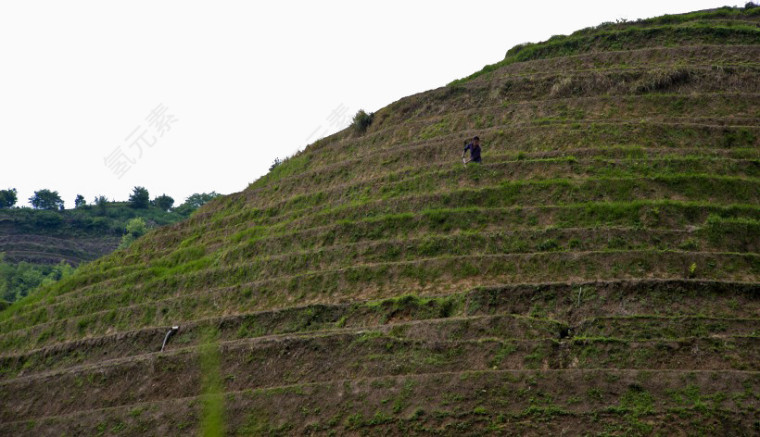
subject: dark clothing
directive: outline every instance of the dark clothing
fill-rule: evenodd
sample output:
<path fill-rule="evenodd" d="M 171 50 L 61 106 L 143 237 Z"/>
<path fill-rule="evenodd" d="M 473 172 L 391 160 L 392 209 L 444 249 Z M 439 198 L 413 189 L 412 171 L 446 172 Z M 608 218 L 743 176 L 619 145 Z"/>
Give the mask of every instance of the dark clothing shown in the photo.
<path fill-rule="evenodd" d="M 470 162 L 482 163 L 481 162 L 481 149 L 480 145 L 475 145 L 471 143 L 470 143 L 465 146 L 464 151 L 470 150 Z"/>

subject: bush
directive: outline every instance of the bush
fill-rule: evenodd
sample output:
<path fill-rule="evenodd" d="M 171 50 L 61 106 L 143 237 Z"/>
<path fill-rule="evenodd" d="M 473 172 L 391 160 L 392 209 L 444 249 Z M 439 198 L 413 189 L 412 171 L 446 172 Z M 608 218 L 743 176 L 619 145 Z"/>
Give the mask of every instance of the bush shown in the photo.
<path fill-rule="evenodd" d="M 143 235 L 147 232 L 147 228 L 145 220 L 141 217 L 130 219 L 126 226 L 126 234 L 122 238 L 118 248 L 122 249 L 128 247 L 138 238 Z"/>
<path fill-rule="evenodd" d="M 373 120 L 374 113 L 367 113 L 363 110 L 359 110 L 356 114 L 353 119 L 353 127 L 355 131 L 359 134 L 363 134 L 371 124 Z"/>
<path fill-rule="evenodd" d="M 752 9 L 758 7 L 758 5 L 753 2 L 747 2 L 744 7 L 747 10 Z"/>
<path fill-rule="evenodd" d="M 38 211 L 33 217 L 33 222 L 36 227 L 41 228 L 45 228 L 47 229 L 60 227 L 63 222 L 63 218 L 59 213 L 51 211 Z"/>
<path fill-rule="evenodd" d="M 559 249 L 559 244 L 557 240 L 555 239 L 548 239 L 543 241 L 537 245 L 537 250 L 542 252 L 547 251 L 551 251 Z"/>
<path fill-rule="evenodd" d="M 130 220 L 127 224 L 126 229 L 127 233 L 129 233 L 138 237 L 144 235 L 147 229 L 145 221 L 142 217 L 138 217 Z"/>
<path fill-rule="evenodd" d="M 175 209 L 177 213 L 184 216 L 188 216 L 197 209 L 206 203 L 221 195 L 213 191 L 210 193 L 195 193 L 188 197 L 184 203 Z"/>

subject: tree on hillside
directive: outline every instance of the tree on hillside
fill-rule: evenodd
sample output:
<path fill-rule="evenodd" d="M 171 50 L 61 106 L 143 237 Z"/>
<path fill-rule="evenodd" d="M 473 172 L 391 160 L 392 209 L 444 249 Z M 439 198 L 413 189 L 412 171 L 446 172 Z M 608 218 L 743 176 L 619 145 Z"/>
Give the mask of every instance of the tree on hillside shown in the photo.
<path fill-rule="evenodd" d="M 175 207 L 175 212 L 185 216 L 188 216 L 197 209 L 201 207 L 201 206 L 219 196 L 221 195 L 213 191 L 210 193 L 195 193 L 188 197 L 184 203 L 176 208 Z"/>
<path fill-rule="evenodd" d="M 75 208 L 79 208 L 87 205 L 87 203 L 84 197 L 80 194 L 78 194 L 75 199 Z"/>
<path fill-rule="evenodd" d="M 17 191 L 14 187 L 13 189 L 0 190 L 0 208 L 11 208 L 16 204 L 17 200 Z"/>
<path fill-rule="evenodd" d="M 150 204 L 149 193 L 147 189 L 143 187 L 137 186 L 133 188 L 133 193 L 130 195 L 129 200 L 130 206 L 133 208 L 142 209 L 146 209 Z"/>
<path fill-rule="evenodd" d="M 163 194 L 154 199 L 153 204 L 162 210 L 167 211 L 171 209 L 174 203 L 174 199 L 167 195 Z"/>
<path fill-rule="evenodd" d="M 35 209 L 54 210 L 64 210 L 64 203 L 57 191 L 53 191 L 46 189 L 40 189 L 42 190 L 35 191 L 33 196 L 29 198 L 30 203 Z"/>
<path fill-rule="evenodd" d="M 106 210 L 108 202 L 108 198 L 102 195 L 101 195 L 96 197 L 95 196 L 94 203 L 96 206 L 98 214 L 103 216 L 106 214 Z"/>

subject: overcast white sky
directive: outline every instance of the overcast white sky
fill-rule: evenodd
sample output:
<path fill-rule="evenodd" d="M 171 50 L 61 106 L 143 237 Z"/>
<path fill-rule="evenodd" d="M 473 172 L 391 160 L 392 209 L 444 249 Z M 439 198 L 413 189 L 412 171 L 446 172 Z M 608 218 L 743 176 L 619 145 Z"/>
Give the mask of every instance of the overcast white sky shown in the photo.
<path fill-rule="evenodd" d="M 93 1 L 25 0 L 0 2 L 0 189 L 15 187 L 19 192 L 19 205 L 26 205 L 34 190 L 45 188 L 59 191 L 69 209 L 78 192 L 90 202 L 97 194 L 125 201 L 134 186 L 146 186 L 153 197 L 166 192 L 180 204 L 190 193 L 216 191 L 224 194 L 239 191 L 266 172 L 274 158 L 289 156 L 319 138 L 344 128 L 359 108 L 373 111 L 410 94 L 442 86 L 502 59 L 506 50 L 521 42 L 535 42 L 622 17 L 629 20 L 736 4 L 734 0 L 542 1 L 309 1 Z"/>

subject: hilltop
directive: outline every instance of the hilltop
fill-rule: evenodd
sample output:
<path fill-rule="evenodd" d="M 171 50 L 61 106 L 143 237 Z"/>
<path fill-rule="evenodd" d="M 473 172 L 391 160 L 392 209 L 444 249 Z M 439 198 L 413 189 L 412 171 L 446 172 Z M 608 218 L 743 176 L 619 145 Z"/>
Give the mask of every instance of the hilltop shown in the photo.
<path fill-rule="evenodd" d="M 727 8 L 625 23 L 611 23 L 509 50 L 504 60 L 447 86 L 399 99 L 349 128 L 306 147 L 241 192 L 211 200 L 187 220 L 151 231 L 130 246 L 82 266 L 77 272 L 0 312 L 0 433 L 11 435 L 180 435 L 225 431 L 231 435 L 367 435 L 752 434 L 760 429 L 760 119 L 760 8 Z M 483 141 L 483 165 L 461 164 L 462 142 L 478 134 Z M 166 334 L 173 324 L 180 328 L 160 353 Z"/>

